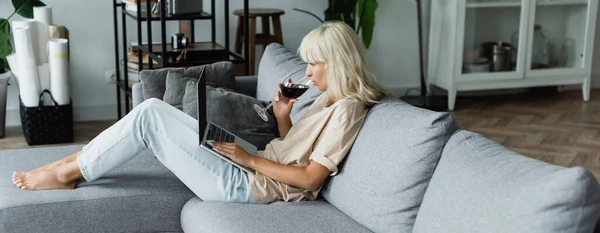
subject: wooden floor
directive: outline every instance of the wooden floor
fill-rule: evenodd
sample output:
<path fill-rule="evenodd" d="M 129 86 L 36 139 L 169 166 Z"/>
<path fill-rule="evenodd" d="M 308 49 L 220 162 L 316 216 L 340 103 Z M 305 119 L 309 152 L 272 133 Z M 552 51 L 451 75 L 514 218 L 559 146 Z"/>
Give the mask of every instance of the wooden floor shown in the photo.
<path fill-rule="evenodd" d="M 591 99 L 588 103 L 583 101 L 581 91 L 566 91 L 550 96 L 539 96 L 523 94 L 508 96 L 490 97 L 484 101 L 479 97 L 466 98 L 458 100 L 453 114 L 461 127 L 481 134 L 515 151 L 532 158 L 563 166 L 583 166 L 592 172 L 600 180 L 600 89 L 594 89 L 591 94 Z"/>
<path fill-rule="evenodd" d="M 504 145 L 513 150 L 527 156 L 562 166 L 582 166 L 587 168 L 591 171 L 600 179 L 600 89 L 594 89 L 591 94 L 591 101 L 583 103 L 580 91 L 573 91 L 561 92 L 555 96 L 543 97 L 522 94 L 506 96 L 476 97 L 464 97 L 457 100 L 456 109 L 452 113 L 462 128 L 476 132 Z M 75 123 L 75 142 L 70 144 L 83 144 L 88 142 L 115 121 Z M 5 138 L 0 139 L 0 149 L 28 148 L 20 127 L 7 127 Z"/>
<path fill-rule="evenodd" d="M 83 122 L 74 122 L 74 143 L 54 144 L 49 145 L 29 146 L 26 141 L 23 135 L 23 132 L 20 126 L 10 126 L 6 127 L 5 137 L 0 139 L 0 149 L 16 149 L 25 148 L 48 147 L 67 145 L 76 145 L 85 144 L 92 140 L 96 136 L 115 122 L 116 121 L 109 121 Z"/>

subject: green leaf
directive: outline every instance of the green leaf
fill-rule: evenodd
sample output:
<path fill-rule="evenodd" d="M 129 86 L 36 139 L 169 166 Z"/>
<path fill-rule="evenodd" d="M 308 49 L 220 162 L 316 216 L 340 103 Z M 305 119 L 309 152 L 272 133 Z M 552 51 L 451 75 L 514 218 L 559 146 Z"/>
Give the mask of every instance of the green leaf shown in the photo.
<path fill-rule="evenodd" d="M 12 0 L 12 3 L 14 7 L 16 12 L 23 17 L 28 18 L 33 18 L 33 7 L 36 6 L 44 6 L 46 5 L 42 2 L 38 0 Z"/>
<path fill-rule="evenodd" d="M 314 17 L 321 23 L 322 23 L 325 21 L 316 15 L 308 11 L 296 8 L 293 8 L 293 10 L 294 10 L 305 13 Z"/>
<path fill-rule="evenodd" d="M 12 53 L 12 47 L 10 43 L 10 23 L 5 19 L 0 18 L 0 58 L 2 58 L 4 63 L 4 68 L 9 68 L 8 63 L 5 58 L 8 55 Z"/>
<path fill-rule="evenodd" d="M 359 3 L 358 10 L 360 19 L 359 20 L 359 29 L 362 29 L 361 34 L 363 42 L 368 49 L 372 41 L 375 24 L 376 9 L 378 8 L 378 4 L 376 0 L 359 0 L 358 5 Z"/>

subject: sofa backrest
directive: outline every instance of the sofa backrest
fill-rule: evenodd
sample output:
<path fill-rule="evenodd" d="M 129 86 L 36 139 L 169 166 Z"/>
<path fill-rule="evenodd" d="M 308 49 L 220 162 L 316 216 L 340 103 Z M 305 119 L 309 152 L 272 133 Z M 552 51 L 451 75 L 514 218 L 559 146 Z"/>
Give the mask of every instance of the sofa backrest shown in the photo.
<path fill-rule="evenodd" d="M 597 181 L 590 172 L 580 167 L 561 167 L 521 155 L 479 134 L 459 129 L 450 139 L 446 145 L 439 163 L 430 182 L 418 214 L 413 233 L 428 232 L 514 232 L 543 233 L 556 232 L 591 233 L 600 214 L 600 188 Z"/>
<path fill-rule="evenodd" d="M 422 198 L 447 140 L 457 127 L 450 113 L 441 113 L 415 107 L 395 98 L 389 97 L 370 109 L 353 146 L 341 166 L 339 174 L 329 179 L 324 186 L 321 193 L 323 198 L 361 224 L 375 232 L 411 232 Z"/>

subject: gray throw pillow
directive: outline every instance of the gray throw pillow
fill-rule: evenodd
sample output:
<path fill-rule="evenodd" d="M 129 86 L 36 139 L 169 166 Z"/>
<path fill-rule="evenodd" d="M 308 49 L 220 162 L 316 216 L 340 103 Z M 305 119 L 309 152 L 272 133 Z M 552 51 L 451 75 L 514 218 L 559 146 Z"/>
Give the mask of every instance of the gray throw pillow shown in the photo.
<path fill-rule="evenodd" d="M 202 70 L 205 69 L 206 75 L 207 85 L 225 88 L 231 90 L 235 90 L 236 86 L 235 77 L 235 71 L 233 63 L 229 61 L 220 61 L 215 63 L 191 67 L 189 68 L 166 68 L 150 70 L 144 70 L 140 71 L 139 76 L 140 82 L 142 86 L 142 92 L 144 100 L 151 98 L 163 99 L 166 89 L 166 82 L 168 71 L 183 71 L 183 76 L 186 77 L 199 78 Z M 185 88 L 185 82 L 182 88 Z"/>
<path fill-rule="evenodd" d="M 207 86 L 206 89 L 207 113 L 207 119 L 212 122 L 241 137 L 259 148 L 259 150 L 263 150 L 267 144 L 278 136 L 278 130 L 276 120 L 263 121 L 254 110 L 253 105 L 256 104 L 262 105 L 260 101 L 253 97 L 231 91 L 223 88 Z M 187 82 L 183 99 L 183 112 L 198 120 L 197 105 L 197 80 L 191 80 Z"/>
<path fill-rule="evenodd" d="M 187 82 L 195 78 L 191 77 L 184 77 L 184 70 L 170 70 L 167 75 L 166 82 L 166 87 L 165 92 L 163 97 L 163 101 L 171 105 L 180 110 L 182 110 L 182 104 L 183 96 L 185 92 Z"/>
<path fill-rule="evenodd" d="M 305 76 L 305 72 L 307 65 L 299 56 L 280 44 L 274 43 L 270 43 L 265 49 L 259 64 L 258 73 L 256 95 L 257 99 L 266 103 L 270 102 L 274 93 L 279 92 L 277 82 L 283 82 L 288 76 L 295 80 L 299 80 Z M 307 92 L 298 98 L 298 102 L 295 103 L 290 116 L 293 124 L 299 119 L 322 92 L 318 90 L 315 86 L 311 86 Z"/>

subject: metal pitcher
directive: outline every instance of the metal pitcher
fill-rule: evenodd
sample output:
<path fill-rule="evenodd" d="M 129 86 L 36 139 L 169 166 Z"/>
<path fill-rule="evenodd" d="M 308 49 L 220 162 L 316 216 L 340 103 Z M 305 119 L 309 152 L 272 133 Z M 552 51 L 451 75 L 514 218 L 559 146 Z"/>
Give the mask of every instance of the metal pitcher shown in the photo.
<path fill-rule="evenodd" d="M 512 60 L 515 50 L 511 44 L 504 42 L 497 41 L 499 42 L 486 42 L 481 44 L 481 50 L 482 56 L 488 58 L 491 62 L 491 71 L 508 71 L 512 70 Z"/>

